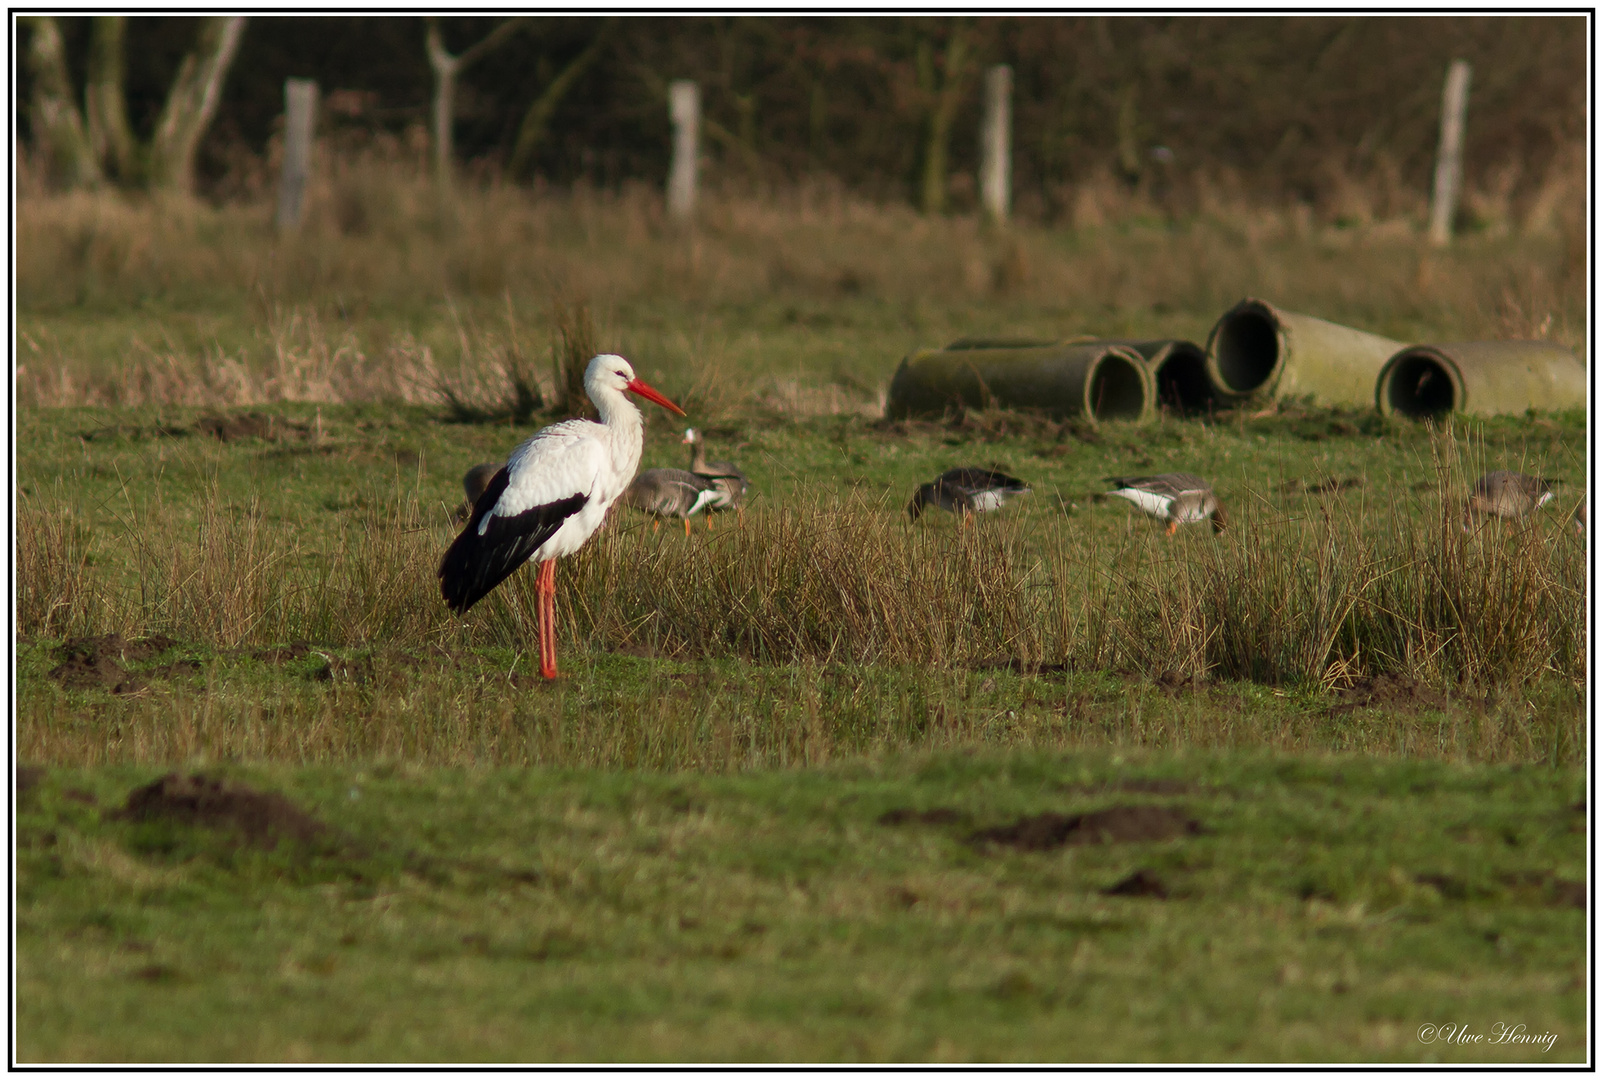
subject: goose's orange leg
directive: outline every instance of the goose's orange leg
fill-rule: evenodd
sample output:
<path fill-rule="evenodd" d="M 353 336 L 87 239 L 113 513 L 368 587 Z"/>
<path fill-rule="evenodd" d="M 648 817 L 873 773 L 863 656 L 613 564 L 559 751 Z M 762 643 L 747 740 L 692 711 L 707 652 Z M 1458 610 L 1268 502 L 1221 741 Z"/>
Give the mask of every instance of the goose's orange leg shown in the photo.
<path fill-rule="evenodd" d="M 552 558 L 541 563 L 537 579 L 537 593 L 539 609 L 539 623 L 541 674 L 545 679 L 555 679 L 557 675 L 554 611 L 555 586 L 554 581 L 555 562 Z"/>
<path fill-rule="evenodd" d="M 1172 536 L 1176 532 L 1178 525 L 1178 521 L 1171 520 L 1168 524 L 1165 531 L 1165 536 Z"/>

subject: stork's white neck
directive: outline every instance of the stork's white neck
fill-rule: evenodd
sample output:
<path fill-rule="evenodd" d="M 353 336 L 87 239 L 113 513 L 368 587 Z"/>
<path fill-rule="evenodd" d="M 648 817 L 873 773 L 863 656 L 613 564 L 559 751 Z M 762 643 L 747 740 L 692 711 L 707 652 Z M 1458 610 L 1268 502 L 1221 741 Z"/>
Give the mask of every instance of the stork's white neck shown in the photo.
<path fill-rule="evenodd" d="M 601 423 L 618 432 L 641 429 L 644 423 L 640 411 L 625 393 L 608 387 L 601 387 L 591 392 L 590 396 L 597 409 Z"/>

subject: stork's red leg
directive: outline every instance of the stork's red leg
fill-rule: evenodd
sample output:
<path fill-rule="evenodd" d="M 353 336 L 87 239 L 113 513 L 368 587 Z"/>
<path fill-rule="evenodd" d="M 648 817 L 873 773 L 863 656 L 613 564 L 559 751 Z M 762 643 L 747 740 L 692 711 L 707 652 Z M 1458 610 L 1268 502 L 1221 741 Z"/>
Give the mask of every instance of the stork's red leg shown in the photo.
<path fill-rule="evenodd" d="M 686 516 L 683 520 L 685 534 L 687 538 L 691 535 L 690 519 Z"/>
<path fill-rule="evenodd" d="M 537 581 L 537 593 L 539 608 L 539 621 L 541 673 L 544 678 L 553 679 L 557 677 L 554 613 L 555 586 L 554 581 L 555 560 L 551 559 L 541 563 Z"/>

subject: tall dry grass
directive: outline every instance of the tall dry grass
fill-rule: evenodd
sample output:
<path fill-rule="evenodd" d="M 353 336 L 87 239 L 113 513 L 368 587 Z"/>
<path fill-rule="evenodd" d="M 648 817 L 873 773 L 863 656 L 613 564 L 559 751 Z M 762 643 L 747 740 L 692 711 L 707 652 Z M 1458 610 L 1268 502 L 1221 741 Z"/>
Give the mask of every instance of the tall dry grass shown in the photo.
<path fill-rule="evenodd" d="M 937 337 L 951 332 L 943 310 L 978 324 L 1050 315 L 1060 333 L 1204 335 L 1213 318 L 1245 294 L 1401 338 L 1545 337 L 1583 350 L 1586 336 L 1585 156 L 1556 172 L 1537 214 L 1505 231 L 1470 234 L 1445 253 L 1424 244 L 1422 212 L 1320 225 L 1302 207 L 1251 205 L 1221 188 L 1184 219 L 1166 220 L 1112 182 L 1088 181 L 1079 201 L 1097 209 L 1065 222 L 989 230 L 975 217 L 924 216 L 903 205 L 872 202 L 821 182 L 761 193 L 710 194 L 695 230 L 670 228 L 656 189 L 535 191 L 490 181 L 465 191 L 449 223 L 441 219 L 432 188 L 413 166 L 369 154 L 328 160 L 313 185 L 308 220 L 296 234 L 277 233 L 268 201 L 221 206 L 104 194 L 26 195 L 17 206 L 18 398 L 23 405 L 250 404 L 273 400 L 442 400 L 442 378 L 499 403 L 538 362 L 547 341 L 564 340 L 557 303 L 587 302 L 597 315 L 596 347 L 688 354 L 751 379 L 771 366 L 752 316 L 773 307 L 835 326 L 827 312 L 888 305 Z M 130 338 L 62 337 L 60 327 L 89 313 L 153 312 Z M 166 331 L 174 313 L 211 312 L 243 324 L 211 343 L 174 343 Z M 537 380 L 545 400 L 561 393 L 542 373 Z M 905 343 L 899 335 L 880 360 L 888 366 Z"/>
<path fill-rule="evenodd" d="M 566 643 L 690 658 L 733 657 L 766 664 L 856 663 L 961 668 L 997 664 L 1161 672 L 1268 683 L 1339 686 L 1359 676 L 1405 672 L 1438 684 L 1521 685 L 1549 674 L 1579 682 L 1585 673 L 1585 546 L 1557 515 L 1540 514 L 1525 522 L 1488 522 L 1466 534 L 1454 493 L 1468 489 L 1461 462 L 1443 460 L 1444 485 L 1423 509 L 1404 500 L 1325 500 L 1318 511 L 1292 516 L 1250 500 L 1219 538 L 1196 529 L 1167 540 L 1159 530 L 1133 530 L 1111 548 L 1057 516 L 982 521 L 964 530 L 910 525 L 898 507 L 827 497 L 747 512 L 744 523 L 686 537 L 619 516 L 582 551 L 559 566 L 560 625 Z M 199 505 L 198 527 L 178 527 L 156 513 L 131 524 L 140 537 L 134 582 L 99 572 L 62 509 L 34 498 L 20 505 L 22 589 L 18 628 L 31 635 L 156 631 L 222 648 L 303 640 L 338 646 L 531 646 L 535 632 L 532 574 L 517 575 L 463 619 L 452 618 L 439 600 L 434 570 L 451 526 L 423 511 L 414 493 L 399 491 L 354 513 L 325 549 L 309 550 L 294 530 L 266 523 L 253 505 L 225 505 L 213 491 Z"/>

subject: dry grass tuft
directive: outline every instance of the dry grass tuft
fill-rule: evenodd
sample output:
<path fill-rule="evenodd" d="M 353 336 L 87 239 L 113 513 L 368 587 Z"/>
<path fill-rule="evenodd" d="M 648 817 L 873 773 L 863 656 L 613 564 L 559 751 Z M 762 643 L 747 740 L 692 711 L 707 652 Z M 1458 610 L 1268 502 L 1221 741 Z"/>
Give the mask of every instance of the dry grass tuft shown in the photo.
<path fill-rule="evenodd" d="M 1452 499 L 1437 493 L 1435 514 L 1335 500 L 1302 517 L 1286 517 L 1246 504 L 1221 538 L 1194 530 L 1169 541 L 1154 530 L 1132 531 L 1114 552 L 1058 519 L 982 521 L 968 528 L 911 527 L 897 506 L 821 498 L 746 512 L 744 523 L 687 538 L 624 515 L 560 568 L 561 634 L 599 649 L 777 664 L 855 663 L 962 668 L 998 664 L 1155 672 L 1276 684 L 1340 684 L 1357 677 L 1401 672 L 1438 684 L 1523 685 L 1550 673 L 1578 682 L 1586 670 L 1584 545 L 1547 516 L 1463 531 Z M 304 550 L 294 530 L 266 523 L 255 504 L 227 505 L 213 491 L 198 505 L 198 527 L 181 530 L 156 516 L 134 524 L 138 580 L 128 587 L 101 575 L 70 515 L 25 501 L 19 515 L 20 631 L 43 636 L 116 631 L 163 633 L 224 648 L 304 639 L 336 646 L 451 644 L 525 647 L 535 639 L 533 576 L 518 574 L 463 620 L 452 619 L 439 601 L 434 573 L 449 527 L 425 515 L 414 493 L 400 491 L 353 514 L 327 551 Z M 1441 491 L 1464 491 L 1462 471 L 1448 461 Z"/>

